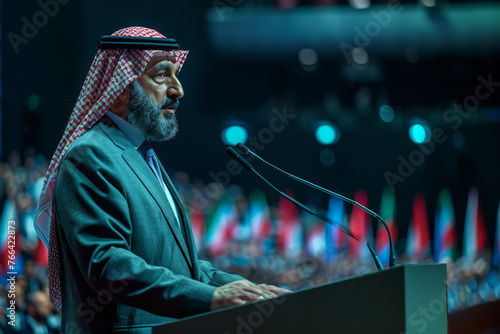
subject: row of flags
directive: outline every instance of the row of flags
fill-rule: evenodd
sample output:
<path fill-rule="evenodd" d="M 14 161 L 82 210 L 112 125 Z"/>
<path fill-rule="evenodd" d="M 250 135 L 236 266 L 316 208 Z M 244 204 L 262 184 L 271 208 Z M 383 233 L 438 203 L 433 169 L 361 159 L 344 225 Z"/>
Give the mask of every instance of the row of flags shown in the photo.
<path fill-rule="evenodd" d="M 198 248 L 207 247 L 212 256 L 223 255 L 226 251 L 229 241 L 256 239 L 275 241 L 269 244 L 278 251 L 291 256 L 296 256 L 305 252 L 309 255 L 323 257 L 327 263 L 334 262 L 340 254 L 348 254 L 352 257 L 367 260 L 371 258 L 367 244 L 375 245 L 375 251 L 384 265 L 388 265 L 389 253 L 389 240 L 385 229 L 379 221 L 373 237 L 372 217 L 358 207 L 353 207 L 350 216 L 347 215 L 344 202 L 334 197 L 329 198 L 327 217 L 332 221 L 349 229 L 360 241 L 350 238 L 337 228 L 318 219 L 311 222 L 311 218 L 300 212 L 295 205 L 280 196 L 278 204 L 278 213 L 276 221 L 272 221 L 264 193 L 256 190 L 249 197 L 247 215 L 235 214 L 232 196 L 228 195 L 221 199 L 215 208 L 205 221 L 207 234 L 202 234 L 203 228 L 194 226 L 202 223 L 195 211 L 190 213 Z M 453 261 L 459 257 L 456 224 L 452 198 L 449 190 L 445 188 L 439 193 L 434 220 L 433 240 L 431 240 L 425 197 L 420 193 L 415 196 L 407 234 L 405 252 L 407 257 L 417 261 L 433 256 L 435 262 L 444 262 Z M 473 188 L 469 194 L 466 212 L 462 252 L 463 259 L 472 261 L 485 252 L 488 241 L 484 219 L 477 189 Z M 379 213 L 389 227 L 394 244 L 398 241 L 398 229 L 395 221 L 396 211 L 395 194 L 388 189 L 384 189 Z M 499 205 L 493 254 L 493 264 L 498 267 L 500 263 L 500 205 Z M 359 189 L 354 196 L 354 200 L 364 206 L 368 205 L 368 198 L 365 190 Z M 292 192 L 286 193 L 293 197 Z"/>
<path fill-rule="evenodd" d="M 359 242 L 351 238 L 334 226 L 301 213 L 295 205 L 284 198 L 280 196 L 277 214 L 271 215 L 264 192 L 257 190 L 251 193 L 244 212 L 236 212 L 235 199 L 227 192 L 208 213 L 194 205 L 190 206 L 189 213 L 195 241 L 199 249 L 207 249 L 212 256 L 224 255 L 232 241 L 256 239 L 264 241 L 268 249 L 274 249 L 288 256 L 298 256 L 305 252 L 311 256 L 323 257 L 326 263 L 335 262 L 340 254 L 348 254 L 353 257 L 366 260 L 371 258 L 366 244 L 375 245 L 375 250 L 383 264 L 387 265 L 389 257 L 389 241 L 384 227 L 379 223 L 376 229 L 375 239 L 372 233 L 372 217 L 357 207 L 353 207 L 350 216 L 346 213 L 345 203 L 336 197 L 330 197 L 326 215 L 332 221 L 347 228 L 358 237 Z M 425 197 L 421 194 L 415 195 L 406 241 L 406 255 L 412 259 L 419 260 L 433 255 L 435 262 L 454 261 L 458 256 L 458 242 L 452 198 L 449 189 L 444 189 L 439 193 L 434 222 L 434 238 L 431 243 Z M 33 259 L 40 267 L 47 267 L 48 249 L 35 237 L 31 236 L 32 217 L 28 214 L 19 217 L 16 212 L 15 202 L 7 198 L 0 216 L 0 278 L 13 271 L 22 273 L 24 260 L 21 244 L 26 243 L 32 251 Z M 472 261 L 485 252 L 488 241 L 483 214 L 477 189 L 473 188 L 469 193 L 465 221 L 462 254 L 465 260 Z M 388 225 L 394 244 L 398 239 L 398 232 L 395 220 L 396 208 L 394 193 L 386 188 L 383 192 L 379 213 Z M 496 268 L 500 265 L 500 205 L 499 205 L 494 238 L 493 264 Z M 365 190 L 359 189 L 354 196 L 354 200 L 362 205 L 367 206 L 368 198 Z M 9 221 L 16 217 L 15 244 L 9 243 Z M 14 252 L 15 269 L 7 267 Z M 293 197 L 293 192 L 287 192 L 289 196 Z M 274 222 L 272 216 L 278 217 Z"/>

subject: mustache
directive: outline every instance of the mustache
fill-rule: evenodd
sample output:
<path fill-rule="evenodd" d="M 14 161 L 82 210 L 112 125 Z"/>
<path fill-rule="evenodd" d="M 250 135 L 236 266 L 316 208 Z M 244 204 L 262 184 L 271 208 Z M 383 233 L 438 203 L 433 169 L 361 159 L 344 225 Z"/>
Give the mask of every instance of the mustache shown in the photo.
<path fill-rule="evenodd" d="M 170 106 L 173 106 L 175 110 L 176 109 L 177 109 L 179 105 L 179 100 L 175 98 L 170 98 L 166 96 L 165 97 L 162 102 L 161 107 L 161 109 L 164 109 Z"/>

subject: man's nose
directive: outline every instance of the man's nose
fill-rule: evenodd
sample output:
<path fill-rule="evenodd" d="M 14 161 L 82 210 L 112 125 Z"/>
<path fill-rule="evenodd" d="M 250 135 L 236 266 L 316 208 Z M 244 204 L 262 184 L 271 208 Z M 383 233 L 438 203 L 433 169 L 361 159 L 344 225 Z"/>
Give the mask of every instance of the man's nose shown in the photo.
<path fill-rule="evenodd" d="M 169 98 L 173 98 L 180 99 L 184 96 L 184 91 L 182 85 L 179 80 L 176 76 L 172 76 L 171 78 L 172 80 L 167 90 L 167 95 Z"/>

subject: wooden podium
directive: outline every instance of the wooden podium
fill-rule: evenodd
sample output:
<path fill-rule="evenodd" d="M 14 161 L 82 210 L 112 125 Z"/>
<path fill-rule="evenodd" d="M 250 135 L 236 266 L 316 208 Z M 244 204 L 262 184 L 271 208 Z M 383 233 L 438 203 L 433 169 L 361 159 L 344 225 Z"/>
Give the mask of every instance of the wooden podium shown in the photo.
<path fill-rule="evenodd" d="M 188 333 L 247 334 L 282 333 L 320 333 L 363 334 L 367 333 L 400 334 L 447 334 L 447 315 L 446 264 L 419 264 L 399 266 L 381 271 L 361 275 L 300 291 L 273 299 L 207 313 L 191 317 L 169 324 L 155 327 L 152 333 L 184 334 Z"/>

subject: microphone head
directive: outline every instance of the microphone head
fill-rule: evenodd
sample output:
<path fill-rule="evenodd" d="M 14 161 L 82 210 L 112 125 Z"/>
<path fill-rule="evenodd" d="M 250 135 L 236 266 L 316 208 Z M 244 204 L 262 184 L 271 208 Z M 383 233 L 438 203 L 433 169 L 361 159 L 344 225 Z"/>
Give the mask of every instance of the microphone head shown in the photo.
<path fill-rule="evenodd" d="M 226 152 L 232 159 L 236 159 L 238 156 L 239 155 L 236 150 L 235 151 L 232 147 L 228 147 L 226 150 Z"/>
<path fill-rule="evenodd" d="M 249 148 L 242 143 L 241 142 L 236 145 L 236 146 L 239 151 L 244 154 L 248 153 L 249 149 Z"/>
<path fill-rule="evenodd" d="M 235 150 L 232 147 L 228 147 L 226 150 L 229 156 L 239 162 L 243 167 L 249 171 L 254 171 L 252 166 Z"/>

